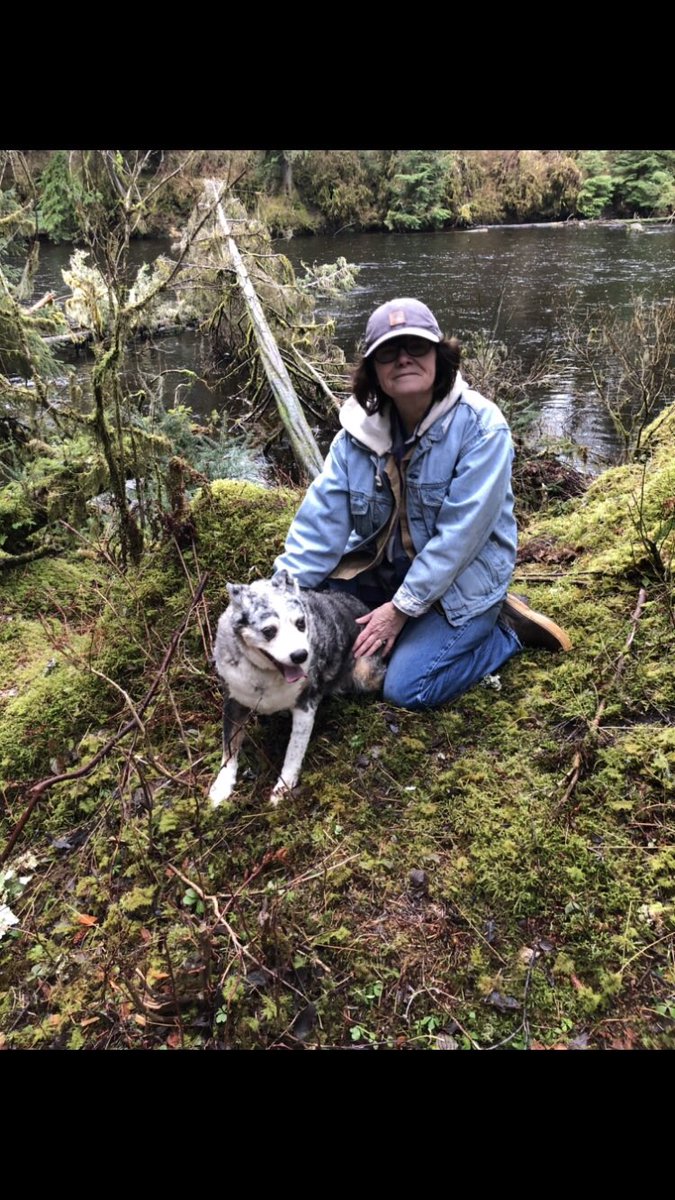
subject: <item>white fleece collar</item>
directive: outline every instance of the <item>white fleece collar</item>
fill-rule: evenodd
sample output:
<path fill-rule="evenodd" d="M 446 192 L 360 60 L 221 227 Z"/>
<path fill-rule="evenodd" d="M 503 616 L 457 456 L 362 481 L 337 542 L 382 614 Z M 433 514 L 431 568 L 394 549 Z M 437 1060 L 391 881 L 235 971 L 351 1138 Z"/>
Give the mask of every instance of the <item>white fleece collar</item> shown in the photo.
<path fill-rule="evenodd" d="M 392 448 L 392 439 L 389 407 L 375 414 L 368 414 L 352 395 L 340 409 L 339 419 L 343 428 L 369 449 L 381 456 L 387 453 Z M 460 372 L 458 370 L 453 387 L 449 393 L 433 405 L 417 429 L 415 435 L 418 439 L 423 434 L 455 405 L 465 385 Z"/>

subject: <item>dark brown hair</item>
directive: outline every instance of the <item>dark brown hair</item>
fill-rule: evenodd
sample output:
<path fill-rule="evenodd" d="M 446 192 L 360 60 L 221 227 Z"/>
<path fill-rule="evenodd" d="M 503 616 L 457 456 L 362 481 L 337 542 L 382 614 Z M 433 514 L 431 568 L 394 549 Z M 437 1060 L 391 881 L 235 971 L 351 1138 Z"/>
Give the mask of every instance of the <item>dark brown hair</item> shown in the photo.
<path fill-rule="evenodd" d="M 362 356 L 354 368 L 352 379 L 352 391 L 356 399 L 368 413 L 378 413 L 388 398 L 378 384 L 374 359 L 371 354 L 368 358 Z M 436 375 L 431 401 L 436 402 L 448 393 L 454 384 L 461 357 L 461 345 L 458 339 L 453 337 L 449 339 L 445 338 L 433 347 L 436 351 Z"/>

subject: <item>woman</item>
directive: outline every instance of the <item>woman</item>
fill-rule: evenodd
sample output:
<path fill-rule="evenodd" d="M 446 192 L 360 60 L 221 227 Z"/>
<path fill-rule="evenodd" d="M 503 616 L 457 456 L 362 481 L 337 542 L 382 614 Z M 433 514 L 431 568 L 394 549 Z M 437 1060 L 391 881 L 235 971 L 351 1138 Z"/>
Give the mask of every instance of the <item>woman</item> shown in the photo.
<path fill-rule="evenodd" d="M 373 654 L 378 648 L 390 656 L 383 696 L 392 704 L 411 709 L 435 708 L 495 671 L 524 646 L 569 650 L 571 642 L 561 628 L 514 597 L 505 598 L 516 558 L 516 532 L 511 484 L 512 444 L 509 428 L 497 406 L 466 386 L 459 371 L 459 342 L 445 339 L 432 312 L 419 300 L 401 297 L 377 307 L 368 321 L 363 355 L 354 373 L 354 394 L 340 410 L 341 431 L 334 440 L 321 473 L 311 485 L 289 531 L 284 552 L 277 560 L 274 569 L 286 568 L 303 587 L 347 588 L 372 608 L 359 622 L 363 627 L 353 647 L 356 656 Z"/>

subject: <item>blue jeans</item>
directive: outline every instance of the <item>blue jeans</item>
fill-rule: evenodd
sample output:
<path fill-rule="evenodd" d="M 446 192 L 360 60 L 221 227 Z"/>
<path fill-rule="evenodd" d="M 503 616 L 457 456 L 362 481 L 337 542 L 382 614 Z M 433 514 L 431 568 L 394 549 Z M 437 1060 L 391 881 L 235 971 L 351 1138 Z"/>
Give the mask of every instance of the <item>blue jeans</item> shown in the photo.
<path fill-rule="evenodd" d="M 384 699 L 393 705 L 412 710 L 436 708 L 464 692 L 488 674 L 494 674 L 509 658 L 522 649 L 520 641 L 512 630 L 497 623 L 502 601 L 458 627 L 450 625 L 445 617 L 433 609 L 418 618 L 408 620 L 398 638 L 388 661 L 383 692 Z M 381 589 L 360 586 L 357 581 L 330 580 L 329 589 L 348 591 L 356 595 L 372 609 L 390 599 Z"/>

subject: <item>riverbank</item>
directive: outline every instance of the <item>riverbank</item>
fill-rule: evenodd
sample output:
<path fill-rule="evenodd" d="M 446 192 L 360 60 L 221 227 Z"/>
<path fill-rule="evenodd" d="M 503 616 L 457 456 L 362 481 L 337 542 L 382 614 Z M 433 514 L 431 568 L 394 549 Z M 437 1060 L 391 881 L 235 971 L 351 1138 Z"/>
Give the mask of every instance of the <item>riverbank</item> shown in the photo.
<path fill-rule="evenodd" d="M 158 150 L 142 152 L 141 176 L 145 179 L 155 176 L 158 184 L 138 231 L 163 237 L 182 224 L 195 203 L 205 177 L 232 181 L 233 191 L 250 212 L 256 211 L 276 236 L 382 230 L 405 231 L 547 223 L 571 219 L 669 217 L 675 205 L 675 152 L 644 150 L 244 150 Z M 115 202 L 120 190 L 112 160 L 104 161 L 105 152 L 85 151 L 26 152 L 14 184 L 27 199 L 31 193 L 30 177 L 36 180 L 42 230 L 56 239 L 71 238 L 78 226 L 78 208 Z"/>
<path fill-rule="evenodd" d="M 205 797 L 219 759 L 219 695 L 207 656 L 227 581 L 267 574 L 298 501 L 298 492 L 222 482 L 207 486 L 192 506 L 183 549 L 171 538 L 123 577 L 91 548 L 15 568 L 2 589 L 0 754 L 4 844 L 27 808 L 29 783 L 56 774 L 70 776 L 46 788 L 5 864 L 0 901 L 16 919 L 1 941 L 0 1039 L 6 1047 L 132 1048 L 316 1047 L 629 1049 L 675 1047 L 673 797 L 675 685 L 667 648 L 673 640 L 672 574 L 675 408 L 658 419 L 648 472 L 640 464 L 608 470 L 583 495 L 530 518 L 521 530 L 520 559 L 514 586 L 570 631 L 574 651 L 559 658 L 526 652 L 503 668 L 499 689 L 480 687 L 436 713 L 414 714 L 349 699 L 323 704 L 298 791 L 274 813 L 265 802 L 286 735 L 283 717 L 263 722 L 247 745 L 237 793 L 224 808 L 210 812 Z M 207 571 L 206 599 L 191 610 L 192 597 Z M 108 746 L 129 719 L 134 729 Z"/>

